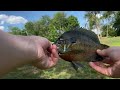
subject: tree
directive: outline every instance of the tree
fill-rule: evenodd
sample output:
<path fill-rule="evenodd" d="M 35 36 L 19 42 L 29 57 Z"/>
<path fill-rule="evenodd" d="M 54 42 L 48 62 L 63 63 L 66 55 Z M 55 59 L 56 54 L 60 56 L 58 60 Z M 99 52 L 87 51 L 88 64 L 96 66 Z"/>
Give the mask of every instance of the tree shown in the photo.
<path fill-rule="evenodd" d="M 61 34 L 58 32 L 59 31 L 55 29 L 53 24 L 51 23 L 50 22 L 49 29 L 49 34 L 47 36 L 49 39 L 50 40 L 54 42 Z M 61 31 L 61 30 L 60 29 L 60 31 Z"/>
<path fill-rule="evenodd" d="M 17 32 L 20 31 L 20 34 L 25 35 L 32 35 L 41 36 L 46 38 L 50 40 L 51 41 L 55 41 L 60 35 L 66 31 L 71 29 L 75 27 L 79 27 L 79 23 L 76 17 L 72 16 L 72 15 L 68 17 L 65 16 L 67 15 L 63 12 L 58 12 L 52 17 L 54 18 L 50 18 L 50 17 L 46 15 L 42 16 L 43 17 L 38 20 L 34 22 L 29 21 L 29 22 L 26 23 L 24 27 L 26 27 L 22 30 L 18 30 L 20 28 L 16 28 L 18 29 L 16 30 L 14 28 L 13 31 L 16 35 L 15 31 L 17 31 Z"/>
<path fill-rule="evenodd" d="M 107 20 L 107 26 L 106 31 L 107 29 L 106 33 L 107 31 L 106 35 L 108 38 L 109 32 L 108 30 L 110 21 L 114 20 L 112 19 L 114 14 L 114 11 L 104 11 L 103 14 L 102 18 Z"/>
<path fill-rule="evenodd" d="M 76 17 L 71 15 L 72 16 L 70 16 L 67 18 L 68 22 L 68 30 L 69 30 L 76 27 L 80 27 L 79 23 Z"/>
<path fill-rule="evenodd" d="M 27 22 L 25 25 L 25 30 L 27 33 L 27 35 L 34 35 L 34 23 L 32 22 Z"/>
<path fill-rule="evenodd" d="M 66 16 L 67 15 L 63 12 L 57 12 L 54 16 L 52 20 L 52 23 L 55 29 L 57 30 L 61 30 L 66 31 L 67 29 L 68 24 Z"/>
<path fill-rule="evenodd" d="M 49 16 L 45 15 L 43 16 L 42 17 L 42 18 L 37 21 L 33 22 L 27 22 L 25 25 L 25 29 L 29 35 L 33 35 L 40 36 L 38 35 L 46 37 L 47 36 L 49 31 L 48 32 L 50 22 L 51 20 Z"/>
<path fill-rule="evenodd" d="M 28 36 L 28 34 L 26 30 L 27 29 L 20 29 L 17 27 L 9 27 L 9 31 L 10 29 L 9 33 L 16 35 L 21 35 Z"/>
<path fill-rule="evenodd" d="M 120 36 L 120 11 L 119 11 L 117 12 L 116 12 L 115 16 L 115 20 L 113 26 L 116 30 L 117 35 Z"/>
<path fill-rule="evenodd" d="M 84 17 L 87 19 L 88 19 L 89 27 L 90 31 L 91 30 L 94 28 L 96 28 L 98 32 L 100 30 L 100 26 L 101 18 L 100 16 L 101 12 L 99 11 L 87 11 Z M 101 32 L 100 35 L 101 37 Z M 99 35 L 98 36 L 100 39 Z"/>
<path fill-rule="evenodd" d="M 40 26 L 39 33 L 40 35 L 46 37 L 50 34 L 49 31 L 50 33 L 49 26 L 51 22 L 51 21 L 50 17 L 46 15 L 42 16 L 42 17 L 38 22 L 39 28 Z"/>
<path fill-rule="evenodd" d="M 84 17 L 84 18 L 89 19 L 87 21 L 89 25 L 89 28 L 87 29 L 92 30 L 93 29 L 94 21 L 94 15 L 89 11 L 87 11 Z"/>
<path fill-rule="evenodd" d="M 106 35 L 107 31 L 109 34 L 109 36 L 113 36 L 111 37 L 116 36 L 117 36 L 116 30 L 110 25 L 104 25 L 102 28 L 102 36 L 106 37 L 107 33 Z M 107 30 L 108 28 L 108 32 Z"/>
<path fill-rule="evenodd" d="M 9 27 L 10 33 L 13 34 L 18 35 L 22 35 L 22 32 L 21 34 L 22 30 L 17 27 Z"/>

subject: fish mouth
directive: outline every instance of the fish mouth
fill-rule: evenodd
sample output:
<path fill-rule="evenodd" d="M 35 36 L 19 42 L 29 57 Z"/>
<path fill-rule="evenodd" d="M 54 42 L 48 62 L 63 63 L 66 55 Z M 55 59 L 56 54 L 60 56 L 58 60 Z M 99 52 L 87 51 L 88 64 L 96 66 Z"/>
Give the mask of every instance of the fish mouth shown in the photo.
<path fill-rule="evenodd" d="M 64 54 L 70 50 L 70 46 L 73 44 L 67 41 L 62 39 L 63 40 L 59 40 L 55 42 L 56 45 L 58 49 L 58 53 L 59 55 Z"/>
<path fill-rule="evenodd" d="M 58 53 L 59 55 L 64 54 L 69 51 L 69 46 L 70 48 L 71 44 L 57 44 L 58 49 Z"/>
<path fill-rule="evenodd" d="M 62 55 L 66 53 L 64 52 L 62 52 L 58 51 L 58 55 Z"/>

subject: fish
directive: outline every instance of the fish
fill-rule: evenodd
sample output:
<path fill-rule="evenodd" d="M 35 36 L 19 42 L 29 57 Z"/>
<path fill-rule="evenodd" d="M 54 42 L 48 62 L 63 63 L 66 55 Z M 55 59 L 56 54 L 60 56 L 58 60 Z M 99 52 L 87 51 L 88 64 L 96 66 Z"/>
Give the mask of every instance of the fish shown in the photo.
<path fill-rule="evenodd" d="M 58 51 L 59 57 L 66 61 L 71 62 L 72 65 L 75 70 L 78 70 L 79 67 L 83 67 L 80 62 L 90 62 L 101 61 L 105 58 L 101 56 L 96 53 L 96 50 L 99 49 L 105 49 L 109 48 L 109 46 L 105 44 L 102 44 L 99 39 L 98 37 L 93 31 L 85 29 L 86 28 L 79 27 L 81 28 L 75 28 L 71 30 L 65 32 L 61 35 L 58 38 L 55 43 L 58 48 Z"/>

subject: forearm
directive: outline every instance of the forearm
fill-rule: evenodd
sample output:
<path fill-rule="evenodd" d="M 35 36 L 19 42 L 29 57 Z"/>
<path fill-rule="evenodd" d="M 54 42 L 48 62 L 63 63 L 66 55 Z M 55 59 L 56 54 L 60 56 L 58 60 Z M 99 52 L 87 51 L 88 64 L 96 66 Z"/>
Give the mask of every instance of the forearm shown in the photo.
<path fill-rule="evenodd" d="M 33 47 L 29 45 L 29 47 L 28 47 L 28 43 L 29 44 L 31 43 L 25 42 L 28 40 L 24 40 L 27 38 L 19 38 L 19 36 L 12 35 L 4 32 L 2 31 L 0 31 L 0 43 L 1 41 L 0 46 L 0 76 L 1 76 L 6 73 L 12 70 L 12 69 L 16 69 L 15 68 L 25 64 L 33 62 L 32 61 L 32 57 L 35 57 L 30 55 L 32 55 L 31 51 L 29 51 L 29 49 L 27 48 L 31 47 Z"/>

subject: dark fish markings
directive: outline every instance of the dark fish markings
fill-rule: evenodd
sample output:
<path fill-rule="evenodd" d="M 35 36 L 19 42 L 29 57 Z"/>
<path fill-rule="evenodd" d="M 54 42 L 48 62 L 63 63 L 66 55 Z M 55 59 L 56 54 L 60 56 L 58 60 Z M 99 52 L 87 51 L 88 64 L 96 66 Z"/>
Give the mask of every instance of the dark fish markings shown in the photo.
<path fill-rule="evenodd" d="M 59 56 L 63 59 L 70 62 L 81 61 L 79 62 L 84 61 L 88 62 L 93 61 L 98 61 L 103 60 L 104 57 L 99 56 L 96 52 L 97 49 L 105 49 L 109 47 L 109 46 L 102 44 L 100 42 L 96 34 L 93 32 L 92 31 L 81 28 L 76 28 L 73 30 L 71 30 L 64 33 L 58 38 L 55 44 L 58 46 Z M 74 62 L 73 64 L 75 65 Z"/>

